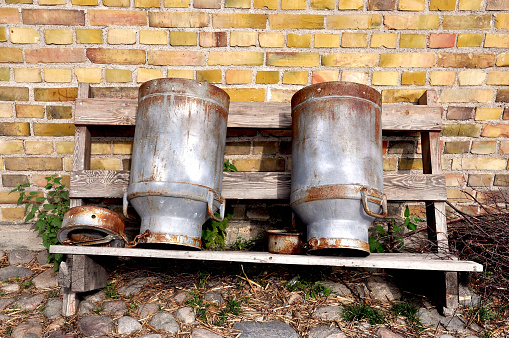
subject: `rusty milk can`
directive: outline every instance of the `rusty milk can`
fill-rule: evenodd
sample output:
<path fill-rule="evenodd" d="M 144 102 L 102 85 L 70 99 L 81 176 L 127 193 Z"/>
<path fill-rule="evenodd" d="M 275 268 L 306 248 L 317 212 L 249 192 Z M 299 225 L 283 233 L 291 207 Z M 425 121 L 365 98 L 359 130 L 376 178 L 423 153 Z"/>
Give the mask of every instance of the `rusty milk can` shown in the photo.
<path fill-rule="evenodd" d="M 145 243 L 161 243 L 178 245 L 196 249 L 201 249 L 201 235 L 203 223 L 210 217 L 221 221 L 224 215 L 224 200 L 221 196 L 223 163 L 229 104 L 229 97 L 227 93 L 215 86 L 193 80 L 179 79 L 156 79 L 142 84 L 139 90 L 138 107 L 129 186 L 124 201 L 124 211 L 128 200 L 133 206 L 141 218 L 140 234 L 149 229 L 150 235 L 145 239 Z M 220 213 L 219 220 L 214 216 L 214 212 L 219 209 Z"/>
<path fill-rule="evenodd" d="M 292 108 L 292 126 L 293 130 L 292 155 L 291 207 L 307 226 L 307 243 L 308 253 L 328 255 L 350 255 L 361 256 L 369 254 L 368 229 L 375 217 L 385 217 L 387 210 L 387 204 L 383 189 L 381 118 L 381 95 L 374 89 L 365 85 L 345 82 L 328 82 L 313 85 L 303 88 L 293 95 L 291 102 Z"/>

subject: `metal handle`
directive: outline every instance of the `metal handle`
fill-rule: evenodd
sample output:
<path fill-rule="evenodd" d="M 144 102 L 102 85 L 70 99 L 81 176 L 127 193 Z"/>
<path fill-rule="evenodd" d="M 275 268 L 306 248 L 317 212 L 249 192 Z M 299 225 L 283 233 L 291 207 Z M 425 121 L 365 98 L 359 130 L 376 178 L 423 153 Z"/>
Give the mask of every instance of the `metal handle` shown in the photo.
<path fill-rule="evenodd" d="M 365 212 L 370 216 L 383 218 L 387 216 L 387 198 L 385 194 L 384 193 L 382 198 L 371 196 L 367 193 L 367 189 L 363 188 L 361 191 L 362 200 L 362 204 Z M 381 214 L 373 212 L 369 209 L 368 202 L 368 197 L 370 202 L 376 203 L 381 206 L 382 210 Z"/>
<path fill-rule="evenodd" d="M 127 192 L 124 192 L 123 197 L 123 215 L 127 218 L 128 218 L 128 214 L 127 211 L 128 207 Z"/>
<path fill-rule="evenodd" d="M 216 201 L 220 203 L 219 210 L 220 215 L 218 219 L 214 214 L 213 207 L 215 196 L 214 192 L 209 190 L 207 197 L 208 215 L 211 219 L 218 222 L 222 222 L 224 218 L 225 210 L 225 199 L 223 198 L 216 199 L 218 200 Z"/>
<path fill-rule="evenodd" d="M 67 240 L 62 243 L 65 245 L 84 245 L 86 246 L 91 245 L 106 244 L 111 242 L 115 240 L 120 240 L 124 241 L 123 237 L 112 235 L 111 234 L 102 238 L 80 241 L 73 241 Z"/>

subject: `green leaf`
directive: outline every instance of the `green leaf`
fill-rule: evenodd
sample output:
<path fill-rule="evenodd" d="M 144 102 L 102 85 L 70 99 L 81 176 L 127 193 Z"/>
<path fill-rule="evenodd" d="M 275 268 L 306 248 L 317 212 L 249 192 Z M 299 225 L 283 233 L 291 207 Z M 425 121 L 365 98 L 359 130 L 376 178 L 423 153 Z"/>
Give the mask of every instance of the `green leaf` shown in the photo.
<path fill-rule="evenodd" d="M 404 212 L 404 217 L 409 217 L 410 215 L 409 207 L 407 205 Z"/>
<path fill-rule="evenodd" d="M 46 197 L 39 197 L 34 201 L 38 202 L 42 202 L 46 201 Z"/>
<path fill-rule="evenodd" d="M 13 189 L 8 193 L 10 194 L 14 192 L 20 191 L 20 187 L 18 186 L 18 187 Z"/>
<path fill-rule="evenodd" d="M 29 192 L 30 197 L 31 196 L 34 196 L 38 194 L 38 192 L 34 191 L 33 191 Z"/>
<path fill-rule="evenodd" d="M 45 210 L 52 210 L 56 208 L 56 206 L 52 204 L 44 204 L 43 207 Z"/>
<path fill-rule="evenodd" d="M 411 223 L 409 223 L 408 228 L 409 230 L 413 230 L 411 231 L 417 232 L 417 228 L 415 224 Z"/>

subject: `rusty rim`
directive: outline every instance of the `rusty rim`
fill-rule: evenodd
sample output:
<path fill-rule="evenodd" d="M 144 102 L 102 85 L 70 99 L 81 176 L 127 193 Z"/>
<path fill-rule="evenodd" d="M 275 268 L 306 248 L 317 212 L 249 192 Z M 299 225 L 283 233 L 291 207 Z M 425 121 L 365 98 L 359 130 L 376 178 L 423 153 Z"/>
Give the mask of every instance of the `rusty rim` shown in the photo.
<path fill-rule="evenodd" d="M 307 254 L 325 255 L 329 254 L 333 255 L 340 254 L 343 252 L 353 253 L 359 256 L 365 256 L 369 255 L 370 251 L 369 247 L 369 243 L 361 240 L 356 239 L 340 238 L 319 238 L 313 237 L 305 244 L 305 248 L 308 249 Z"/>
<path fill-rule="evenodd" d="M 299 254 L 303 253 L 304 249 L 304 244 L 302 238 L 303 233 L 276 229 L 274 230 L 267 230 L 268 238 L 268 251 L 272 253 L 283 254 Z"/>

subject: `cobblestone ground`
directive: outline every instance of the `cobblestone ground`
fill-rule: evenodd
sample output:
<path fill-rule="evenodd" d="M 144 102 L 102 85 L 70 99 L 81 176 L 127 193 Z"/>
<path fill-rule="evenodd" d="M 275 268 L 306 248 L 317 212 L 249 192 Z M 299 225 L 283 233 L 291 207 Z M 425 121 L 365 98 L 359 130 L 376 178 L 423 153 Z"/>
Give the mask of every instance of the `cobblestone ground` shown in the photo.
<path fill-rule="evenodd" d="M 266 337 L 313 337 L 317 338 L 348 337 L 508 337 L 507 306 L 494 309 L 487 306 L 461 307 L 453 317 L 443 317 L 433 307 L 426 296 L 410 293 L 407 288 L 398 288 L 393 282 L 403 281 L 380 271 L 353 269 L 343 269 L 187 261 L 111 258 L 103 262 L 111 273 L 107 288 L 80 295 L 79 312 L 73 317 L 62 317 L 62 297 L 53 268 L 45 263 L 47 252 L 16 251 L 0 252 L 0 337 L 88 337 L 93 336 L 116 337 Z M 402 283 L 417 284 L 415 280 L 409 279 Z"/>

